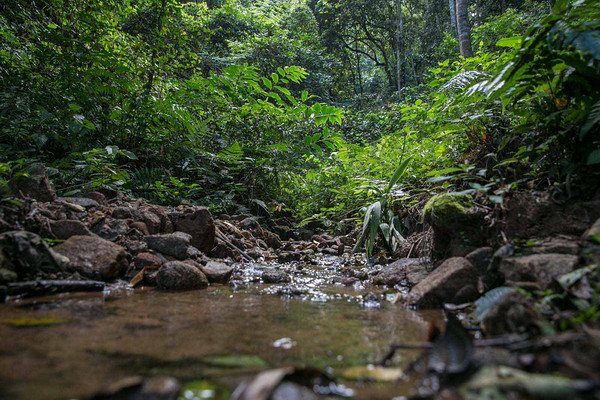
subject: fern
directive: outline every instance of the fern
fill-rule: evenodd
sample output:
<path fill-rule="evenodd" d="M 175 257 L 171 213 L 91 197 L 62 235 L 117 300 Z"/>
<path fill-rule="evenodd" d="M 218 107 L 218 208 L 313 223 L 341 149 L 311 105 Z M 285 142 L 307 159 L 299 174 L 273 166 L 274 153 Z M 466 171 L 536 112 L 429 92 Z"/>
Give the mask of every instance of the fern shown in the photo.
<path fill-rule="evenodd" d="M 439 90 L 444 92 L 448 92 L 459 91 L 464 89 L 468 86 L 479 80 L 480 80 L 484 77 L 489 77 L 488 73 L 477 71 L 466 71 L 457 75 L 452 78 L 442 86 Z"/>
<path fill-rule="evenodd" d="M 580 131 L 580 141 L 589 133 L 592 128 L 600 122 L 600 100 L 591 107 L 591 110 L 587 118 Z"/>

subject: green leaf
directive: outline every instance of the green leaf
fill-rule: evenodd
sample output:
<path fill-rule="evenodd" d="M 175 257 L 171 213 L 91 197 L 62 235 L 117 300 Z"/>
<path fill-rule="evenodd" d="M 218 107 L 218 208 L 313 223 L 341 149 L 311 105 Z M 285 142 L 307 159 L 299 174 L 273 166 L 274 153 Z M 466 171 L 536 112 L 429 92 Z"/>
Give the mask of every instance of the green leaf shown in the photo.
<path fill-rule="evenodd" d="M 307 91 L 303 91 L 301 95 L 301 98 L 304 103 L 308 98 L 308 93 Z"/>
<path fill-rule="evenodd" d="M 304 138 L 304 142 L 305 146 L 309 147 L 312 141 L 312 136 L 305 136 Z"/>
<path fill-rule="evenodd" d="M 277 70 L 280 76 L 281 75 L 283 77 L 287 76 L 286 75 L 286 73 L 283 68 L 279 67 L 278 66 Z"/>
<path fill-rule="evenodd" d="M 412 156 L 411 156 L 402 161 L 395 172 L 390 181 L 386 190 L 388 193 L 393 187 L 405 173 L 410 162 L 412 158 Z"/>
<path fill-rule="evenodd" d="M 277 84 L 279 80 L 279 76 L 275 73 L 272 73 L 271 76 L 272 81 L 276 84 Z"/>
<path fill-rule="evenodd" d="M 273 86 L 270 80 L 264 77 L 261 78 L 264 85 L 270 90 L 271 90 Z"/>
<path fill-rule="evenodd" d="M 523 41 L 523 37 L 521 36 L 516 36 L 514 37 L 504 38 L 499 40 L 496 42 L 496 46 L 502 47 L 506 47 L 516 49 L 518 49 L 521 45 Z"/>
<path fill-rule="evenodd" d="M 596 149 L 590 153 L 587 159 L 587 165 L 591 165 L 600 164 L 600 149 Z"/>
<path fill-rule="evenodd" d="M 321 147 L 320 146 L 316 144 L 311 144 L 312 148 L 316 151 L 319 156 L 321 156 L 323 155 L 323 151 Z"/>
<path fill-rule="evenodd" d="M 73 104 L 69 104 L 69 109 L 75 112 L 78 112 L 82 107 L 76 104 L 72 103 Z"/>
<path fill-rule="evenodd" d="M 56 24 L 52 23 L 51 23 L 47 25 L 48 28 L 52 29 L 56 29 L 59 27 Z"/>

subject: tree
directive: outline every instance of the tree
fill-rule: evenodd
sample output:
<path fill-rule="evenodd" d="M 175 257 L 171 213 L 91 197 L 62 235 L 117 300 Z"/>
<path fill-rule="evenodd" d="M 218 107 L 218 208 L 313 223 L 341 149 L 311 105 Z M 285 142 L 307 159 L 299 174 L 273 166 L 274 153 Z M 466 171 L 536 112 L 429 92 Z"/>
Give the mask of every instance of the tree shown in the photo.
<path fill-rule="evenodd" d="M 456 0 L 456 6 L 457 24 L 459 39 L 460 52 L 462 56 L 466 58 L 473 57 L 473 52 L 471 42 L 471 38 L 470 25 L 468 15 L 468 0 Z"/>

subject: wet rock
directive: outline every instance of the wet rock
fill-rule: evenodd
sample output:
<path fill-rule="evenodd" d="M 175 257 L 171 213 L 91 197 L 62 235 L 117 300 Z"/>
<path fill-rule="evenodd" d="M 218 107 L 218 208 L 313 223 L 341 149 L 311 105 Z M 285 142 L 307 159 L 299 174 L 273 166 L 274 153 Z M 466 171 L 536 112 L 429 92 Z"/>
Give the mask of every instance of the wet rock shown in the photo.
<path fill-rule="evenodd" d="M 253 217 L 247 217 L 240 221 L 240 228 L 246 230 L 253 232 L 260 233 L 262 234 L 262 229 L 260 225 L 257 220 Z"/>
<path fill-rule="evenodd" d="M 519 282 L 537 282 L 542 290 L 549 288 L 554 278 L 558 277 L 567 273 L 573 271 L 579 260 L 577 256 L 566 254 L 534 254 L 520 257 L 506 257 L 500 262 L 499 271 L 504 277 L 506 281 Z"/>
<path fill-rule="evenodd" d="M 191 236 L 191 244 L 202 252 L 209 253 L 215 246 L 215 226 L 213 218 L 209 210 L 204 207 L 194 207 L 186 209 L 183 213 L 174 213 L 170 215 L 175 230 L 187 233 Z"/>
<path fill-rule="evenodd" d="M 227 283 L 231 277 L 233 270 L 233 268 L 224 263 L 211 261 L 205 265 L 200 267 L 201 271 L 205 274 L 207 278 L 210 283 Z"/>
<path fill-rule="evenodd" d="M 439 307 L 443 302 L 452 303 L 462 303 L 474 300 L 477 296 L 478 271 L 467 259 L 460 257 L 453 257 L 444 262 L 428 276 L 411 289 L 408 298 L 408 303 L 425 308 Z"/>
<path fill-rule="evenodd" d="M 258 260 L 264 257 L 264 253 L 263 252 L 260 248 L 255 247 L 246 251 L 246 254 L 255 260 Z"/>
<path fill-rule="evenodd" d="M 191 235 L 181 232 L 173 232 L 175 233 L 160 235 L 154 235 L 146 236 L 145 240 L 149 248 L 163 254 L 171 256 L 177 259 L 182 260 L 187 257 L 188 249 L 190 247 Z"/>
<path fill-rule="evenodd" d="M 55 251 L 69 259 L 68 269 L 78 272 L 85 277 L 107 281 L 118 278 L 127 265 L 126 253 L 124 248 L 102 238 L 93 236 L 72 236 L 67 241 L 54 247 Z"/>
<path fill-rule="evenodd" d="M 278 256 L 278 263 L 284 264 L 285 263 L 289 263 L 295 261 L 301 261 L 302 257 L 302 254 L 298 252 L 281 252 Z"/>
<path fill-rule="evenodd" d="M 120 219 L 133 219 L 134 217 L 134 212 L 137 211 L 130 207 L 116 207 L 112 210 L 111 214 L 113 218 Z"/>
<path fill-rule="evenodd" d="M 156 284 L 160 290 L 177 291 L 203 289 L 208 286 L 208 281 L 205 275 L 197 268 L 186 263 L 178 261 L 172 261 L 164 264 L 158 271 L 156 278 Z"/>
<path fill-rule="evenodd" d="M 314 392 L 314 391 L 306 387 L 293 382 L 285 381 L 278 385 L 270 397 L 271 400 L 318 400 L 319 398 Z"/>
<path fill-rule="evenodd" d="M 154 213 L 148 210 L 142 210 L 139 219 L 139 221 L 145 224 L 150 235 L 151 234 L 159 234 L 161 231 L 161 218 Z"/>
<path fill-rule="evenodd" d="M 56 195 L 54 191 L 51 187 L 48 179 L 46 167 L 41 162 L 30 166 L 27 171 L 28 175 L 21 175 L 14 178 L 8 183 L 13 193 L 18 196 L 23 195 L 41 202 L 50 202 L 56 200 Z"/>
<path fill-rule="evenodd" d="M 484 223 L 485 211 L 475 205 L 470 195 L 440 194 L 432 197 L 423 208 L 423 219 L 432 226 L 434 232 L 433 239 L 433 252 L 436 259 L 442 259 L 454 256 L 464 256 L 485 243 L 485 235 L 482 229 L 485 225 Z"/>
<path fill-rule="evenodd" d="M 56 200 L 59 202 L 74 204 L 81 207 L 86 208 L 98 207 L 99 203 L 92 199 L 85 197 L 61 197 Z"/>
<path fill-rule="evenodd" d="M 101 205 L 105 205 L 106 203 L 106 198 L 102 193 L 95 191 L 93 191 L 88 193 L 84 196 L 95 201 L 99 204 Z"/>
<path fill-rule="evenodd" d="M 131 224 L 131 228 L 134 229 L 138 230 L 142 235 L 146 236 L 150 235 L 150 233 L 146 224 L 143 222 L 136 221 Z"/>
<path fill-rule="evenodd" d="M 158 266 L 162 265 L 163 261 L 156 255 L 149 253 L 144 252 L 137 254 L 134 260 L 134 263 L 137 268 L 149 267 Z"/>
<path fill-rule="evenodd" d="M 482 247 L 473 251 L 465 256 L 465 257 L 479 272 L 483 274 L 487 269 L 492 259 L 493 253 L 493 249 L 490 247 Z"/>
<path fill-rule="evenodd" d="M 367 273 L 365 271 L 353 269 L 348 267 L 344 268 L 343 268 L 340 274 L 343 277 L 353 277 L 357 278 L 362 281 L 367 280 L 369 277 Z"/>
<path fill-rule="evenodd" d="M 172 400 L 177 400 L 181 390 L 181 385 L 176 379 L 168 377 L 152 377 L 144 380 L 142 377 L 133 376 L 117 381 L 104 391 L 94 396 L 91 400 Z"/>
<path fill-rule="evenodd" d="M 54 250 L 49 248 L 43 239 L 36 234 L 24 231 L 11 231 L 0 234 L 0 268 L 4 270 L 2 276 L 7 279 L 13 280 L 15 274 L 21 279 L 37 274 L 38 272 L 51 273 L 61 272 L 65 270 L 67 261 L 60 254 L 56 254 Z"/>
<path fill-rule="evenodd" d="M 532 303 L 526 296 L 517 291 L 513 291 L 506 294 L 493 305 L 489 309 L 484 316 L 481 324 L 484 333 L 488 336 L 495 336 L 512 333 L 528 333 L 534 335 L 540 334 L 539 325 L 539 316 Z"/>
<path fill-rule="evenodd" d="M 280 240 L 286 241 L 290 239 L 297 239 L 297 236 L 289 226 L 283 225 L 277 225 L 273 227 L 270 229 L 282 239 Z"/>
<path fill-rule="evenodd" d="M 264 271 L 261 277 L 264 283 L 288 283 L 292 281 L 289 275 L 282 271 L 274 269 Z"/>
<path fill-rule="evenodd" d="M 282 244 L 280 237 L 276 234 L 269 231 L 264 231 L 263 233 L 264 240 L 268 247 L 273 249 L 277 249 L 281 248 Z"/>
<path fill-rule="evenodd" d="M 377 285 L 385 285 L 392 287 L 397 284 L 414 285 L 426 277 L 431 271 L 433 267 L 428 261 L 420 258 L 414 259 L 403 259 L 395 261 L 382 269 L 373 279 L 373 283 Z"/>
<path fill-rule="evenodd" d="M 166 211 L 164 207 L 159 206 L 155 205 L 147 205 L 147 210 L 160 218 L 160 224 L 159 233 L 171 233 L 174 231 L 173 224 Z"/>
<path fill-rule="evenodd" d="M 534 254 L 552 254 L 550 253 L 564 254 L 579 255 L 580 247 L 575 238 L 559 237 L 551 237 L 534 243 L 529 246 L 520 248 L 520 253 L 525 255 Z"/>
<path fill-rule="evenodd" d="M 72 236 L 78 235 L 81 236 L 91 236 L 92 234 L 86 226 L 81 221 L 77 220 L 59 220 L 57 221 L 50 221 L 49 224 L 51 232 L 57 239 L 62 240 L 66 240 Z"/>
<path fill-rule="evenodd" d="M 216 244 L 209 254 L 211 257 L 223 259 L 229 258 L 233 260 L 239 260 L 241 257 L 239 251 L 233 249 L 220 240 L 218 238 Z"/>
<path fill-rule="evenodd" d="M 340 255 L 337 249 L 331 248 L 326 248 L 322 250 L 323 255 L 324 254 L 333 255 Z"/>

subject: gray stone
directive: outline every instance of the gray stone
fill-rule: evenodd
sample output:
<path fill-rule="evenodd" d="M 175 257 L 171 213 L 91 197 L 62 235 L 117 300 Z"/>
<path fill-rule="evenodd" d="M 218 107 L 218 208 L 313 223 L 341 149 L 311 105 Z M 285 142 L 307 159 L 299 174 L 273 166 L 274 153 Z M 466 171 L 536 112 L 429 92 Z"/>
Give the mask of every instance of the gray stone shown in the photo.
<path fill-rule="evenodd" d="M 106 281 L 114 279 L 120 276 L 128 264 L 125 249 L 118 245 L 96 236 L 72 236 L 65 242 L 54 247 L 56 252 L 68 258 L 69 262 L 67 268 L 91 279 L 98 279 Z"/>
<path fill-rule="evenodd" d="M 99 203 L 96 201 L 90 198 L 82 197 L 61 197 L 56 200 L 60 202 L 65 202 L 77 205 L 85 208 L 98 207 Z"/>
<path fill-rule="evenodd" d="M 45 242 L 39 235 L 30 232 L 22 231 L 10 231 L 0 234 L 0 268 L 4 269 L 3 276 L 6 278 L 14 278 L 14 273 L 21 279 L 32 276 L 39 272 L 52 273 L 60 272 L 65 270 L 66 262 L 63 257 L 55 253 Z"/>
<path fill-rule="evenodd" d="M 520 249 L 521 253 L 526 255 L 533 254 L 548 254 L 553 253 L 564 254 L 579 255 L 580 247 L 575 238 L 557 237 L 550 237 L 533 244 L 533 245 Z"/>
<path fill-rule="evenodd" d="M 112 217 L 118 219 L 132 219 L 136 210 L 130 207 L 115 207 L 112 211 Z"/>
<path fill-rule="evenodd" d="M 465 256 L 465 257 L 480 273 L 484 273 L 487 269 L 492 259 L 493 253 L 493 249 L 490 247 L 482 247 L 473 251 Z"/>
<path fill-rule="evenodd" d="M 439 307 L 443 302 L 454 303 L 461 303 L 474 300 L 477 296 L 476 289 L 479 275 L 477 270 L 467 259 L 460 257 L 453 257 L 445 261 L 428 276 L 411 289 L 408 298 L 408 302 L 413 305 L 424 308 L 432 308 Z M 471 290 L 467 290 L 470 285 Z"/>
<path fill-rule="evenodd" d="M 554 278 L 558 277 L 569 272 L 573 271 L 579 260 L 578 256 L 566 254 L 554 254 L 535 254 L 518 257 L 508 257 L 503 259 L 500 263 L 499 272 L 503 274 L 506 281 L 519 282 L 537 282 L 542 290 L 549 288 Z"/>
<path fill-rule="evenodd" d="M 210 261 L 205 265 L 200 267 L 200 268 L 207 278 L 210 283 L 227 283 L 232 275 L 233 268 L 225 264 L 220 262 Z"/>
<path fill-rule="evenodd" d="M 539 317 L 531 301 L 524 295 L 517 291 L 513 291 L 506 294 L 493 304 L 484 315 L 482 322 L 482 329 L 487 336 L 496 336 L 513 333 L 520 333 L 539 334 Z"/>
<path fill-rule="evenodd" d="M 261 277 L 264 283 L 287 283 L 291 282 L 290 276 L 284 272 L 274 269 L 264 271 Z"/>
<path fill-rule="evenodd" d="M 169 256 L 182 260 L 187 258 L 188 248 L 190 247 L 191 237 L 189 234 L 181 232 L 173 232 L 175 233 L 160 235 L 154 235 L 146 236 L 145 240 L 149 248 Z"/>
<path fill-rule="evenodd" d="M 282 244 L 280 237 L 276 234 L 269 231 L 264 231 L 264 240 L 267 245 L 271 248 L 273 249 L 277 249 L 281 248 Z"/>
<path fill-rule="evenodd" d="M 175 230 L 187 233 L 191 236 L 191 244 L 204 253 L 209 253 L 215 246 L 215 238 L 216 230 L 213 218 L 209 210 L 204 207 L 194 207 L 186 209 L 183 213 L 174 213 L 170 215 L 172 221 L 174 226 Z"/>
<path fill-rule="evenodd" d="M 205 275 L 197 268 L 186 263 L 178 261 L 172 261 L 164 264 L 158 271 L 156 278 L 156 284 L 160 290 L 177 291 L 203 289 L 208 286 L 208 281 Z"/>
<path fill-rule="evenodd" d="M 299 261 L 302 259 L 302 255 L 298 252 L 281 252 L 278 256 L 278 263 L 287 263 L 295 261 Z"/>
<path fill-rule="evenodd" d="M 18 196 L 23 195 L 34 199 L 41 202 L 50 202 L 56 200 L 56 195 L 54 191 L 51 187 L 48 179 L 46 167 L 42 163 L 37 163 L 30 166 L 27 171 L 27 175 L 20 175 L 14 178 L 10 181 L 9 185 L 13 193 Z"/>
<path fill-rule="evenodd" d="M 426 277 L 434 267 L 427 260 L 420 258 L 404 258 L 396 261 L 383 268 L 373 279 L 373 283 L 377 285 L 385 285 L 392 287 L 397 284 L 414 285 Z"/>
<path fill-rule="evenodd" d="M 49 225 L 52 233 L 57 239 L 62 240 L 66 240 L 72 236 L 78 235 L 83 236 L 91 236 L 92 234 L 86 226 L 81 221 L 77 220 L 59 220 L 57 221 L 50 221 Z"/>

